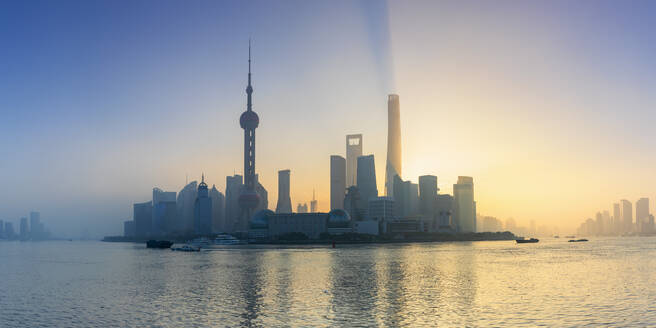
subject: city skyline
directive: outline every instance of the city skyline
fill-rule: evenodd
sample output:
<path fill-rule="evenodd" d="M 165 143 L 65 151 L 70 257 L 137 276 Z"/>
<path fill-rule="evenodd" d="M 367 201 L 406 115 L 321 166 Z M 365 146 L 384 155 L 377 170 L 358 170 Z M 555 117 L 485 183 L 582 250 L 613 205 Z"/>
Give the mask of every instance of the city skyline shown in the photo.
<path fill-rule="evenodd" d="M 403 179 L 417 183 L 419 175 L 437 175 L 440 193 L 450 193 L 459 175 L 474 176 L 478 212 L 498 217 L 556 225 L 572 230 L 599 208 L 608 208 L 617 199 L 655 198 L 656 178 L 647 165 L 655 158 L 645 150 L 654 145 L 649 123 L 654 99 L 645 86 L 654 85 L 654 66 L 644 60 L 655 55 L 650 36 L 638 33 L 651 26 L 605 1 L 583 18 L 584 8 L 559 2 L 551 4 L 498 4 L 522 13 L 507 12 L 500 17 L 477 11 L 487 4 L 427 4 L 409 9 L 392 2 L 387 5 L 338 4 L 346 24 L 329 28 L 314 26 L 305 32 L 292 27 L 306 23 L 321 4 L 300 5 L 298 18 L 282 23 L 293 4 L 271 9 L 283 17 L 247 24 L 229 16 L 245 9 L 238 5 L 210 6 L 209 15 L 201 14 L 200 5 L 184 11 L 183 19 L 198 18 L 197 23 L 172 31 L 175 21 L 151 31 L 145 28 L 174 11 L 177 5 L 168 2 L 141 22 L 130 21 L 124 28 L 138 31 L 132 40 L 118 39 L 120 31 L 104 29 L 102 19 L 89 25 L 101 35 L 96 43 L 88 40 L 97 34 L 74 31 L 87 21 L 75 20 L 51 31 L 52 39 L 71 43 L 81 61 L 68 61 L 69 52 L 54 53 L 48 42 L 31 33 L 48 27 L 47 21 L 31 30 L 19 27 L 17 36 L 4 35 L 12 47 L 0 82 L 9 119 L 1 123 L 4 148 L 11 154 L 3 167 L 2 180 L 15 188 L 3 192 L 0 219 L 16 221 L 27 210 L 38 207 L 56 233 L 71 231 L 79 235 L 84 224 L 95 236 L 119 232 L 122 221 L 130 217 L 133 202 L 146 201 L 153 187 L 179 191 L 188 176 L 199 178 L 205 171 L 207 183 L 225 193 L 225 177 L 241 170 L 240 132 L 233 119 L 243 110 L 243 58 L 245 41 L 251 35 L 255 41 L 258 93 L 254 100 L 265 125 L 258 129 L 258 175 L 270 195 L 269 205 L 277 203 L 277 171 L 290 168 L 293 175 L 290 188 L 293 203 L 309 203 L 316 188 L 319 210 L 329 210 L 329 155 L 344 155 L 343 135 L 362 133 L 365 154 L 375 154 L 376 181 L 380 194 L 385 184 L 387 94 L 395 93 L 404 99 L 402 119 Z M 461 15 L 488 23 L 463 26 L 447 16 L 457 6 Z M 3 22 L 15 28 L 29 4 L 12 4 L 14 17 Z M 600 20 L 618 20 L 617 26 L 605 29 L 608 40 L 595 37 Z M 37 18 L 49 12 L 56 23 L 68 19 L 70 14 L 44 9 L 31 13 Z M 542 37 L 530 50 L 517 48 L 532 32 Z M 510 31 L 494 22 L 503 17 L 509 25 L 526 23 L 524 31 Z M 227 23 L 244 29 L 229 37 L 216 32 Z M 100 53 L 104 46 L 114 47 L 124 55 L 111 60 Z M 555 23 L 569 26 L 579 23 L 583 26 L 565 37 Z M 113 5 L 105 3 L 109 20 L 125 18 Z M 344 59 L 322 54 L 331 47 L 348 52 Z M 284 77 L 300 67 L 309 72 L 295 78 Z M 335 14 L 328 10 L 317 18 L 328 22 Z M 337 29 L 347 40 L 335 40 L 329 35 Z M 323 36 L 323 44 L 307 41 L 311 35 Z M 452 34 L 424 35 L 439 28 Z M 491 34 L 500 39 L 493 45 L 485 41 Z M 546 16 L 531 23 L 524 20 L 541 14 Z M 476 57 L 481 49 L 489 50 L 487 57 Z M 631 125 L 630 131 L 612 128 Z M 271 7 L 261 1 L 252 6 Z M 283 148 L 287 157 L 275 156 Z M 437 16 L 440 26 L 429 23 Z M 36 57 L 35 52 L 47 54 L 46 58 Z M 209 24 L 214 14 L 218 25 Z M 437 42 L 418 42 L 423 37 Z M 612 136 L 600 131 L 618 131 Z M 623 115 L 626 107 L 636 108 Z M 628 31 L 632 38 L 621 39 Z"/>

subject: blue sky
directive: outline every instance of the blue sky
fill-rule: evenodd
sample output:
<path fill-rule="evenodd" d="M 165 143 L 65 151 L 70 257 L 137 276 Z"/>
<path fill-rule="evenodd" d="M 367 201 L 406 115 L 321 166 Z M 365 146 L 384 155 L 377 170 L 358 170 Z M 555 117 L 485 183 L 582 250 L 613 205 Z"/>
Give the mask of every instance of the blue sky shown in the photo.
<path fill-rule="evenodd" d="M 328 159 L 330 154 L 344 154 L 344 134 L 364 132 L 365 153 L 375 153 L 381 191 L 385 155 L 386 95 L 392 91 L 401 95 L 405 177 L 415 181 L 420 174 L 437 174 L 446 193 L 459 175 L 474 175 L 479 207 L 485 214 L 547 222 L 558 214 L 557 224 L 577 223 L 620 198 L 655 197 L 656 176 L 651 168 L 656 135 L 653 131 L 656 45 L 656 3 L 648 1 L 447 1 L 340 1 L 320 2 L 296 1 L 3 1 L 0 5 L 0 145 L 1 219 L 15 220 L 33 210 L 41 210 L 44 221 L 56 232 L 77 235 L 87 229 L 92 236 L 121 232 L 121 221 L 131 217 L 131 203 L 148 200 L 152 186 L 178 191 L 188 177 L 197 180 L 202 172 L 223 191 L 226 175 L 241 171 L 241 131 L 236 120 L 245 107 L 247 39 L 253 38 L 254 108 L 263 122 L 258 130 L 258 171 L 274 205 L 277 169 L 292 169 L 292 202 L 308 201 L 316 188 L 322 209 L 328 206 Z"/>

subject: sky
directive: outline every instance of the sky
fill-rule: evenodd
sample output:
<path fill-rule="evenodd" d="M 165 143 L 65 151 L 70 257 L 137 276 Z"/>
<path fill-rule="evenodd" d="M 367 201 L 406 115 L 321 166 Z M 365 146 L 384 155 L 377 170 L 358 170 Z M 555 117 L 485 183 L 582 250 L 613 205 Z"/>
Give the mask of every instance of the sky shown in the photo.
<path fill-rule="evenodd" d="M 0 9 L 0 219 L 16 221 L 35 209 L 55 235 L 70 237 L 122 234 L 122 222 L 132 217 L 132 203 L 150 200 L 153 186 L 175 192 L 204 173 L 207 182 L 224 192 L 226 175 L 243 172 L 243 134 L 237 119 L 245 109 L 248 39 L 253 41 L 253 108 L 258 114 L 256 171 L 269 194 L 269 207 L 276 208 L 277 170 L 291 169 L 291 203 L 309 202 L 315 189 L 321 210 L 329 210 L 329 155 L 345 155 L 345 134 L 363 133 L 364 154 L 375 154 L 379 191 L 384 190 L 388 93 L 400 94 L 404 179 L 415 181 L 422 174 L 436 174 L 441 193 L 450 193 L 459 175 L 473 176 L 478 212 L 504 219 L 512 217 L 521 224 L 556 225 L 567 231 L 623 197 L 633 202 L 642 196 L 656 202 L 655 146 L 656 58 L 656 3 L 652 1 L 101 1 L 86 1 L 2 1 Z"/>

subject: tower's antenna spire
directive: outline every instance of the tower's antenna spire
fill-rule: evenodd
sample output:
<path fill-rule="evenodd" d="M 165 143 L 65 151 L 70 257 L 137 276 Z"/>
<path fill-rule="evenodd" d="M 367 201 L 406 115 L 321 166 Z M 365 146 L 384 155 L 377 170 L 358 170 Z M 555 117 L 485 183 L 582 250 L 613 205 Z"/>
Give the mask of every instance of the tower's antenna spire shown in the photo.
<path fill-rule="evenodd" d="M 252 102 L 251 95 L 253 91 L 253 89 L 251 85 L 251 40 L 249 37 L 249 44 L 248 65 L 248 85 L 246 90 L 247 94 L 247 111 L 252 111 Z"/>
<path fill-rule="evenodd" d="M 201 183 L 204 183 L 204 173 L 202 173 L 202 179 Z"/>

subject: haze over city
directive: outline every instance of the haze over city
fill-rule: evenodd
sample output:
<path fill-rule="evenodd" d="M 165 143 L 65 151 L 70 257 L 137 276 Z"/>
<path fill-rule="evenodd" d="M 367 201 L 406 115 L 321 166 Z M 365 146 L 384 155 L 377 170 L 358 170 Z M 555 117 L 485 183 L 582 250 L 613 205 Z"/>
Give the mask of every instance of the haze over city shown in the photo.
<path fill-rule="evenodd" d="M 244 90 L 248 39 L 253 39 L 254 105 L 259 117 L 257 158 L 259 179 L 269 192 L 269 207 L 276 207 L 278 170 L 291 169 L 291 203 L 309 202 L 315 189 L 320 211 L 329 211 L 329 156 L 344 153 L 344 135 L 362 132 L 364 154 L 375 154 L 378 190 L 384 188 L 387 126 L 387 94 L 400 95 L 404 179 L 416 182 L 419 175 L 436 174 L 440 191 L 448 194 L 459 175 L 474 176 L 477 212 L 528 225 L 529 221 L 573 231 L 587 218 L 623 198 L 634 201 L 644 196 L 655 201 L 656 175 L 653 171 L 655 136 L 653 130 L 656 41 L 652 2 L 595 2 L 594 8 L 585 2 L 419 2 L 408 8 L 400 2 L 197 2 L 191 3 L 159 2 L 155 8 L 142 2 L 77 2 L 69 8 L 56 3 L 5 3 L 0 5 L 0 38 L 4 47 L 0 62 L 0 135 L 4 157 L 0 164 L 0 219 L 16 220 L 35 209 L 55 235 L 75 237 L 120 234 L 123 221 L 132 217 L 132 203 L 149 200 L 153 187 L 176 191 L 205 174 L 207 183 L 225 191 L 225 177 L 243 171 L 243 132 L 237 121 L 245 106 Z"/>

